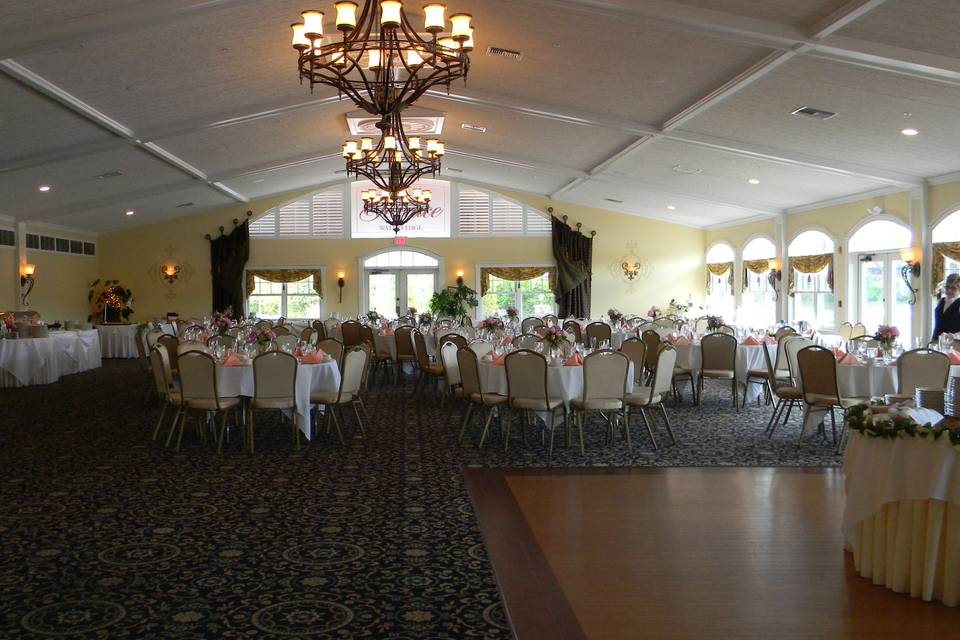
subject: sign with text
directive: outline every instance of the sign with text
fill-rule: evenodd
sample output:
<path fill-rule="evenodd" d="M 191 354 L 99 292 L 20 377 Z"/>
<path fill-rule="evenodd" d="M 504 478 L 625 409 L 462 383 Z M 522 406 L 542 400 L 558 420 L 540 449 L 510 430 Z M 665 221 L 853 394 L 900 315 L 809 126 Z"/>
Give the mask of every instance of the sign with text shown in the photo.
<path fill-rule="evenodd" d="M 400 235 L 409 238 L 440 237 L 451 237 L 450 183 L 446 181 L 423 179 L 416 183 L 415 188 L 432 190 L 432 198 L 429 211 L 424 215 L 415 217 L 407 224 L 400 228 Z M 359 181 L 351 183 L 351 238 L 393 238 L 396 234 L 391 226 L 375 215 L 364 213 L 361 193 L 374 187 L 369 181 Z"/>

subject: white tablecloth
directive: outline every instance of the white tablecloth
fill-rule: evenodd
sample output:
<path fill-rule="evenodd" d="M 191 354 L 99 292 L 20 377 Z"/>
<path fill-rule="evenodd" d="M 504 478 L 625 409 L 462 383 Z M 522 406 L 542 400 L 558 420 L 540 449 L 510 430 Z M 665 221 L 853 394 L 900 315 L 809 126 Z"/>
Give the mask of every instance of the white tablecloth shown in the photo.
<path fill-rule="evenodd" d="M 294 420 L 309 441 L 311 429 L 310 398 L 311 393 L 335 393 L 339 390 L 340 380 L 340 372 L 336 361 L 318 364 L 298 364 L 295 397 L 297 407 Z M 218 389 L 221 397 L 254 396 L 255 386 L 252 364 L 240 367 L 218 367 Z"/>
<path fill-rule="evenodd" d="M 736 352 L 735 363 L 735 373 L 736 379 L 741 385 L 745 384 L 748 371 L 752 370 L 767 371 L 766 361 L 762 349 L 767 348 L 772 362 L 776 359 L 777 344 L 753 345 L 738 344 Z M 702 367 L 702 353 L 700 343 L 683 345 L 674 345 L 677 352 L 677 366 L 691 370 L 696 378 Z M 760 386 L 751 384 L 747 390 L 748 396 L 747 401 L 755 399 L 760 392 Z"/>
<path fill-rule="evenodd" d="M 583 388 L 583 366 L 549 366 L 547 370 L 547 389 L 549 396 L 563 399 L 568 408 L 571 400 L 582 398 Z M 508 392 L 508 386 L 505 366 L 481 361 L 479 367 L 481 389 L 486 393 L 494 393 L 506 396 Z M 630 363 L 628 372 L 627 391 L 633 392 L 633 364 Z"/>
<path fill-rule="evenodd" d="M 97 325 L 96 328 L 100 335 L 101 352 L 102 358 L 138 358 L 136 339 L 138 326 L 134 324 L 128 325 Z"/>
<path fill-rule="evenodd" d="M 939 599 L 951 607 L 960 604 L 960 455 L 945 436 L 936 441 L 907 438 L 889 440 L 852 433 L 844 461 L 846 500 L 843 522 L 843 531 L 848 548 L 853 551 L 855 566 L 860 574 L 894 591 L 929 600 Z"/>
<path fill-rule="evenodd" d="M 12 387 L 52 383 L 58 381 L 62 375 L 67 375 L 101 367 L 101 350 L 98 331 L 93 330 L 81 331 L 51 331 L 49 337 L 8 340 L 0 340 L 0 387 Z"/>

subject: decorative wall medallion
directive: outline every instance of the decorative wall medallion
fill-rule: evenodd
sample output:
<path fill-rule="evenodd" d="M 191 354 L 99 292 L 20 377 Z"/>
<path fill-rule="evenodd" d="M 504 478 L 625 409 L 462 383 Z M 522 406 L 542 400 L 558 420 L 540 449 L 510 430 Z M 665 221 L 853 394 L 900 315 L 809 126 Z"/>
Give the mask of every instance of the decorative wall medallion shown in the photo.
<path fill-rule="evenodd" d="M 642 279 L 648 278 L 652 275 L 654 268 L 652 264 L 648 259 L 642 258 L 636 253 L 636 242 L 627 243 L 627 253 L 620 258 L 610 264 L 610 271 L 613 276 L 620 279 L 628 285 L 628 292 L 633 292 L 634 286 Z"/>
<path fill-rule="evenodd" d="M 163 250 L 167 257 L 151 265 L 147 271 L 152 281 L 157 282 L 167 289 L 165 297 L 172 300 L 178 298 L 175 288 L 179 283 L 189 282 L 194 272 L 193 266 L 175 258 L 176 246 L 168 246 Z"/>

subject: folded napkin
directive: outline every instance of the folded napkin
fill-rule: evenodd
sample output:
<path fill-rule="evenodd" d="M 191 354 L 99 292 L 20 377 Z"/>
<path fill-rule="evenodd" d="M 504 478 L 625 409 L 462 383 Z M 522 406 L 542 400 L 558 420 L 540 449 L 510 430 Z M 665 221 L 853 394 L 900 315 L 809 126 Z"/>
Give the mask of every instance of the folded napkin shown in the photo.
<path fill-rule="evenodd" d="M 950 361 L 951 365 L 960 365 L 960 353 L 955 350 L 952 350 L 947 354 Z"/>
<path fill-rule="evenodd" d="M 504 346 L 508 346 L 512 344 L 512 339 L 509 337 L 504 337 L 501 343 Z"/>
<path fill-rule="evenodd" d="M 741 343 L 744 345 L 751 346 L 755 346 L 761 344 L 759 340 L 758 340 L 753 336 L 749 336 Z"/>
<path fill-rule="evenodd" d="M 835 357 L 838 362 L 842 360 L 846 355 L 846 352 L 839 348 L 835 347 L 834 346 L 833 351 Z"/>
<path fill-rule="evenodd" d="M 690 345 L 691 343 L 691 339 L 681 336 L 676 338 L 675 339 L 673 343 L 675 345 Z"/>
<path fill-rule="evenodd" d="M 838 364 L 847 365 L 857 365 L 862 364 L 858 357 L 851 353 L 846 353 L 838 362 Z"/>
<path fill-rule="evenodd" d="M 583 366 L 583 360 L 582 356 L 578 353 L 573 353 L 568 359 L 564 361 L 564 366 Z"/>
<path fill-rule="evenodd" d="M 323 351 L 318 349 L 318 350 L 312 353 L 302 357 L 300 361 L 304 364 L 319 364 L 325 362 L 327 358 L 327 354 Z"/>
<path fill-rule="evenodd" d="M 777 344 L 777 339 L 773 336 L 766 336 L 764 341 L 768 344 L 775 345 Z"/>
<path fill-rule="evenodd" d="M 388 336 L 393 336 L 395 335 L 394 330 L 391 326 L 387 326 L 384 330 L 384 335 L 390 337 Z"/>
<path fill-rule="evenodd" d="M 508 355 L 506 352 L 499 355 L 493 355 L 492 365 L 505 366 L 505 359 Z"/>
<path fill-rule="evenodd" d="M 231 351 L 225 360 L 222 364 L 222 366 L 227 367 L 234 367 L 245 366 L 245 362 L 240 359 L 237 354 Z"/>

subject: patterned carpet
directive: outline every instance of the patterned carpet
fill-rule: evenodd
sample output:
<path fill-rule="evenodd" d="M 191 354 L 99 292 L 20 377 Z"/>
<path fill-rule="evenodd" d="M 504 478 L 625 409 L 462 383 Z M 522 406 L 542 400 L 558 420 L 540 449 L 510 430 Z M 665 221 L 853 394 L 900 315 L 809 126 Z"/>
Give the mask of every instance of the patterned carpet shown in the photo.
<path fill-rule="evenodd" d="M 258 422 L 258 452 L 253 458 L 240 450 L 234 438 L 221 458 L 189 431 L 182 452 L 175 453 L 148 442 L 157 414 L 154 402 L 144 403 L 147 381 L 132 362 L 106 361 L 103 369 L 65 378 L 55 385 L 3 391 L 0 409 L 0 638 L 491 638 L 512 637 L 463 480 L 461 467 L 762 465 L 834 466 L 840 462 L 828 444 L 814 436 L 797 448 L 797 419 L 769 441 L 762 433 L 771 409 L 754 405 L 736 415 L 719 393 L 708 395 L 703 409 L 667 407 L 681 445 L 652 452 L 642 426 L 635 424 L 632 457 L 621 442 L 606 444 L 604 429 L 595 421 L 588 434 L 587 457 L 559 446 L 551 462 L 536 435 L 524 446 L 517 438 L 505 454 L 499 446 L 476 449 L 481 423 L 473 425 L 463 446 L 457 444 L 455 427 L 443 428 L 444 408 L 416 406 L 407 388 L 379 387 L 369 395 L 370 422 L 365 440 L 352 436 L 344 447 L 326 435 L 296 453 L 287 429 L 265 417 Z M 663 446 L 669 441 L 661 426 L 657 437 Z"/>

